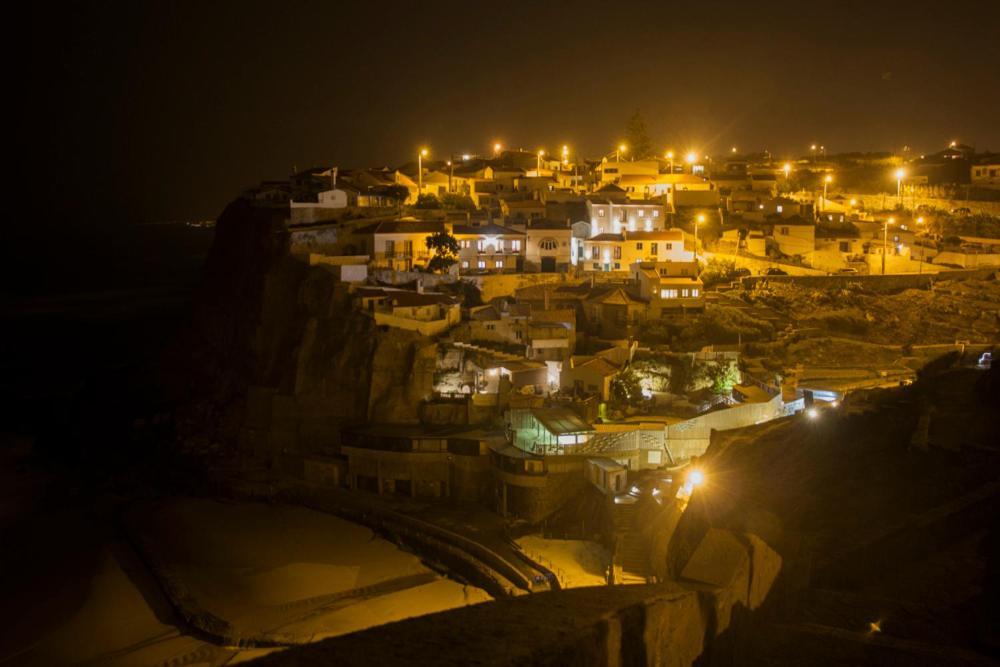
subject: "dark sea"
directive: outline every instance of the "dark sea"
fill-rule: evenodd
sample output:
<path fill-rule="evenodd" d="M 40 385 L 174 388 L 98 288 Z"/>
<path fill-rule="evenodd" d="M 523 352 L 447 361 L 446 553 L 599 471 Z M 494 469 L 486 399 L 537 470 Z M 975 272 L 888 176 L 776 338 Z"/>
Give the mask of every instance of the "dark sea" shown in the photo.
<path fill-rule="evenodd" d="M 0 438 L 32 437 L 57 425 L 71 436 L 82 414 L 100 413 L 105 405 L 109 414 L 142 413 L 146 408 L 140 403 L 156 394 L 153 370 L 164 348 L 189 319 L 193 296 L 199 284 L 213 234 L 212 228 L 188 226 L 185 222 L 123 226 L 85 233 L 71 230 L 35 235 L 30 243 L 21 244 L 21 252 L 6 262 L 8 277 L 0 294 L 0 329 L 3 333 L 0 349 Z"/>

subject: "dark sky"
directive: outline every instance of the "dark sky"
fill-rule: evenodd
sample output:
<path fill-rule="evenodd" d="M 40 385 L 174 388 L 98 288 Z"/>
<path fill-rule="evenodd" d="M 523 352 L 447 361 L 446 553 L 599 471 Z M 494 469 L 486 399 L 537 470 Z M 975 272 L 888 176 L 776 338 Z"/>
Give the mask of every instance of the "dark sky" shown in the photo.
<path fill-rule="evenodd" d="M 567 142 L 586 157 L 612 149 L 633 109 L 641 109 L 657 145 L 707 150 L 741 149 L 800 154 L 814 140 L 831 150 L 890 150 L 906 143 L 929 152 L 956 138 L 981 148 L 1000 149 L 1000 2 L 752 2 L 448 3 L 329 1 L 321 3 L 191 2 L 74 3 L 60 9 L 41 3 L 31 23 L 25 122 L 20 138 L 28 147 L 29 189 L 39 221 L 72 218 L 118 223 L 214 217 L 240 189 L 262 179 L 286 177 L 294 164 L 393 165 L 412 158 L 418 145 L 427 144 L 434 153 L 485 151 L 496 138 L 508 146 L 555 147 Z"/>

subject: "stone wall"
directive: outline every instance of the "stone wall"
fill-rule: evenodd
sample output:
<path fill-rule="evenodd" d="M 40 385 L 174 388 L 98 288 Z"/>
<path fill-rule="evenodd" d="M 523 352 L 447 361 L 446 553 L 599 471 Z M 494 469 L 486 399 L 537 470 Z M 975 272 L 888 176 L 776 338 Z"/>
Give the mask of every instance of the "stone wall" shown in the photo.
<path fill-rule="evenodd" d="M 903 200 L 907 209 L 912 209 L 919 206 L 926 206 L 946 211 L 950 211 L 957 208 L 967 208 L 974 214 L 1000 216 L 1000 201 L 979 201 L 959 199 L 946 199 L 922 197 L 912 197 L 905 194 Z M 855 199 L 869 210 L 886 210 L 895 208 L 900 201 L 895 195 L 883 194 L 874 195 L 864 194 L 844 194 L 844 199 Z"/>
<path fill-rule="evenodd" d="M 740 279 L 744 289 L 751 289 L 769 282 L 782 283 L 790 283 L 800 286 L 821 289 L 848 289 L 852 287 L 860 287 L 868 291 L 878 292 L 882 291 L 889 292 L 907 289 L 926 289 L 936 282 L 942 280 L 982 280 L 994 273 L 996 269 L 986 269 L 943 271 L 934 275 L 920 274 L 872 275 L 794 276 L 751 276 Z"/>

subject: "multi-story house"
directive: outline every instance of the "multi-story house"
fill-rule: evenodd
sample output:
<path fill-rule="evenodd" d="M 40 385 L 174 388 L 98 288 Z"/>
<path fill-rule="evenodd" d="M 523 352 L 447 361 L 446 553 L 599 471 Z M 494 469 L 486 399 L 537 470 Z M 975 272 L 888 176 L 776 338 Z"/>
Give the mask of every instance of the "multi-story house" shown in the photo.
<path fill-rule="evenodd" d="M 360 238 L 363 246 L 361 254 L 370 254 L 373 268 L 387 268 L 400 271 L 409 271 L 417 267 L 426 267 L 433 253 L 427 246 L 426 242 L 429 237 L 442 232 L 450 232 L 450 224 L 439 221 L 401 220 L 391 220 L 370 225 L 357 231 L 355 235 Z"/>
<path fill-rule="evenodd" d="M 625 271 L 630 264 L 639 261 L 672 261 L 677 262 L 692 261 L 693 253 L 685 249 L 682 229 L 672 229 L 657 231 L 639 231 L 614 234 L 604 233 L 582 241 L 582 252 L 577 264 L 584 271 Z"/>
<path fill-rule="evenodd" d="M 453 234 L 459 244 L 459 267 L 461 272 L 515 272 L 523 269 L 526 236 L 525 232 L 495 224 L 478 226 L 455 226 Z"/>
<path fill-rule="evenodd" d="M 566 272 L 570 266 L 576 264 L 575 247 L 573 243 L 572 230 L 568 224 L 554 221 L 542 220 L 535 220 L 528 224 L 526 230 L 526 245 L 524 271 L 557 272 Z"/>
<path fill-rule="evenodd" d="M 669 208 L 661 202 L 646 200 L 619 202 L 609 198 L 594 197 L 587 200 L 588 217 L 591 225 L 591 235 L 596 236 L 607 233 L 618 234 L 624 231 L 651 231 L 665 229 Z"/>
<path fill-rule="evenodd" d="M 665 312 L 686 311 L 690 310 L 697 311 L 703 310 L 705 301 L 703 283 L 698 277 L 698 266 L 694 261 L 686 262 L 636 262 L 629 267 L 637 286 L 639 295 L 648 304 L 646 315 L 648 319 L 660 319 Z"/>

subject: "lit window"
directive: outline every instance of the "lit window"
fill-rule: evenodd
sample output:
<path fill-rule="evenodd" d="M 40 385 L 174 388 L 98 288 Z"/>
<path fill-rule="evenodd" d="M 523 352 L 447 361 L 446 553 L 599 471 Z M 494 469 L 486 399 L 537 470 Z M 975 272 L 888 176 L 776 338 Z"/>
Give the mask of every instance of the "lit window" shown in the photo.
<path fill-rule="evenodd" d="M 484 252 L 485 246 L 485 241 L 480 239 L 476 243 L 477 251 L 481 253 Z"/>
<path fill-rule="evenodd" d="M 615 246 L 614 249 L 614 258 L 617 259 L 621 259 L 622 253 L 621 246 Z"/>
<path fill-rule="evenodd" d="M 645 212 L 643 209 L 639 209 L 638 212 L 638 217 L 643 217 L 645 216 Z"/>
<path fill-rule="evenodd" d="M 686 288 L 681 291 L 681 296 L 687 299 L 690 295 L 690 290 Z"/>
<path fill-rule="evenodd" d="M 652 255 L 657 255 L 658 253 L 658 243 L 651 243 L 651 246 L 650 251 Z"/>
<path fill-rule="evenodd" d="M 478 268 L 480 269 L 484 269 L 486 268 L 486 264 L 485 260 L 479 260 L 478 263 Z"/>
<path fill-rule="evenodd" d="M 691 290 L 691 296 L 694 297 L 698 297 L 699 295 L 699 289 L 695 288 Z"/>
<path fill-rule="evenodd" d="M 661 289 L 660 295 L 662 299 L 673 299 L 678 297 L 678 293 L 677 289 Z"/>
<path fill-rule="evenodd" d="M 648 232 L 653 230 L 653 225 L 652 221 L 647 219 L 644 225 L 644 229 Z"/>
<path fill-rule="evenodd" d="M 652 217 L 657 218 L 659 217 L 659 210 L 653 210 L 652 213 Z"/>
<path fill-rule="evenodd" d="M 503 260 L 496 260 L 495 264 L 495 268 L 499 269 L 503 269 L 504 264 Z"/>
<path fill-rule="evenodd" d="M 467 261 L 462 261 L 461 264 L 461 268 L 466 269 L 470 268 L 469 267 L 469 262 Z"/>
<path fill-rule="evenodd" d="M 599 217 L 605 217 L 605 212 L 603 209 L 599 209 L 598 212 Z"/>
<path fill-rule="evenodd" d="M 515 239 L 510 241 L 510 248 L 512 252 L 521 252 L 522 242 L 520 239 Z"/>
<path fill-rule="evenodd" d="M 777 205 L 776 208 L 777 213 L 782 213 L 783 211 L 783 206 L 781 205 Z"/>

